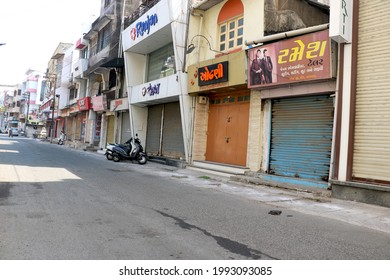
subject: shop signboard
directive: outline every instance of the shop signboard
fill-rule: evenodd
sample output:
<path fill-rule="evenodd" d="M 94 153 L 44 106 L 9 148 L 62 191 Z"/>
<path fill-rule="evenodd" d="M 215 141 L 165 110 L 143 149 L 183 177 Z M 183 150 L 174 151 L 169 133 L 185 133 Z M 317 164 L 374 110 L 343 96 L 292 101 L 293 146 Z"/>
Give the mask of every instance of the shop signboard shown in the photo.
<path fill-rule="evenodd" d="M 249 59 L 248 64 L 248 88 L 256 88 L 267 87 L 293 83 L 319 80 L 332 78 L 331 60 L 331 42 L 328 34 L 328 30 L 321 31 L 300 36 L 265 45 L 250 49 L 248 55 Z"/>
<path fill-rule="evenodd" d="M 89 110 L 91 107 L 91 98 L 89 97 L 84 97 L 86 98 L 82 98 L 77 100 L 78 110 L 81 111 Z"/>
<path fill-rule="evenodd" d="M 115 111 L 119 111 L 128 110 L 128 98 L 126 97 L 124 98 L 123 98 L 112 100 L 110 106 L 111 110 Z"/>
<path fill-rule="evenodd" d="M 91 101 L 93 110 L 96 112 L 101 111 L 103 111 L 107 109 L 107 104 L 106 100 L 105 95 L 99 95 L 101 96 L 96 96 L 92 97 Z"/>
<path fill-rule="evenodd" d="M 330 0 L 330 15 L 329 34 L 330 38 L 331 38 L 337 42 L 342 43 L 352 43 L 352 26 L 353 4 L 353 0 Z"/>
<path fill-rule="evenodd" d="M 198 84 L 200 87 L 218 83 L 227 82 L 228 80 L 228 61 L 218 63 L 202 67 L 201 66 L 198 70 Z"/>
<path fill-rule="evenodd" d="M 152 7 L 144 14 L 140 17 L 127 28 L 122 32 L 123 43 L 122 41 L 123 49 L 126 51 L 154 34 L 166 26 L 171 22 L 169 4 L 167 0 L 162 0 Z"/>

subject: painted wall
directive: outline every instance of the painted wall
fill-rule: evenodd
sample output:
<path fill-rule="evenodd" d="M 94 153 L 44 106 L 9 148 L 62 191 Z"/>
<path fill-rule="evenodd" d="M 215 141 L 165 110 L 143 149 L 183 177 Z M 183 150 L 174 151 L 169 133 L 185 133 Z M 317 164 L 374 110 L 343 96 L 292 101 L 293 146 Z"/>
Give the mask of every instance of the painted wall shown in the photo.
<path fill-rule="evenodd" d="M 191 15 L 189 25 L 188 44 L 190 44 L 192 37 L 194 44 L 197 48 L 190 54 L 187 57 L 187 65 L 191 65 L 201 61 L 214 58 L 217 54 L 214 52 L 209 50 L 209 47 L 207 43 L 199 37 L 193 37 L 200 34 L 204 36 L 209 40 L 212 48 L 218 50 L 217 44 L 218 42 L 218 26 L 217 22 L 218 16 L 223 6 L 228 1 L 222 1 L 222 2 L 205 11 L 199 10 L 194 10 L 194 13 Z M 264 1 L 260 0 L 241 0 L 244 7 L 244 32 L 243 36 L 244 41 L 256 38 L 262 37 L 264 26 L 263 22 L 264 14 Z M 243 45 L 241 49 L 245 49 L 245 45 Z"/>

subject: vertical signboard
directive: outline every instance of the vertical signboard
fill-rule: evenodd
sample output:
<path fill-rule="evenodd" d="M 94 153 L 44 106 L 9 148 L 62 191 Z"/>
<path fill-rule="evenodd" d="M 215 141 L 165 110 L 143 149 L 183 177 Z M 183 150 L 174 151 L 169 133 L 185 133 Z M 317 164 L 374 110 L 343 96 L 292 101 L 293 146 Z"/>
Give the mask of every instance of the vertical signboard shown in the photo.
<path fill-rule="evenodd" d="M 329 36 L 334 40 L 340 43 L 352 43 L 352 24 L 353 4 L 353 0 L 330 0 L 330 23 Z"/>

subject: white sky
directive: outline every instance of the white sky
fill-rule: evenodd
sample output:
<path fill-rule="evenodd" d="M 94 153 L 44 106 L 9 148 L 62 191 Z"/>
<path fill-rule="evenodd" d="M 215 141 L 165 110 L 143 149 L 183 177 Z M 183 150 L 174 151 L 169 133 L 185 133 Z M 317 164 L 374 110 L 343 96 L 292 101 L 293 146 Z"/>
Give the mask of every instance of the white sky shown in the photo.
<path fill-rule="evenodd" d="M 61 42 L 74 44 L 80 38 L 85 27 L 99 16 L 101 0 L 13 0 L 11 1 L 1 0 L 0 5 L 0 43 L 6 43 L 6 45 L 0 46 L 0 84 L 4 84 L 11 85 L 23 82 L 26 77 L 25 73 L 29 69 L 42 71 L 46 71 L 49 60 L 59 43 Z"/>

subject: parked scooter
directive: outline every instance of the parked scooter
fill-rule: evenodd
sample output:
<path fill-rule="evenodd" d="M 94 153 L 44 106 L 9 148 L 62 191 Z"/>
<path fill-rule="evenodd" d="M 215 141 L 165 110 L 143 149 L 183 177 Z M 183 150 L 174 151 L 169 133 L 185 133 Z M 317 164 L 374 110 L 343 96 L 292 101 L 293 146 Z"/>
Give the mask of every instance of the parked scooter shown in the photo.
<path fill-rule="evenodd" d="M 145 164 L 147 161 L 147 157 L 146 153 L 143 152 L 143 148 L 140 141 L 137 134 L 135 138 L 131 137 L 124 145 L 115 145 L 115 144 L 110 147 L 110 151 L 107 149 L 106 156 L 107 160 L 110 156 L 107 156 L 110 152 L 111 151 L 111 155 L 114 162 L 118 162 L 123 159 L 133 160 L 137 160 L 139 164 Z"/>
<path fill-rule="evenodd" d="M 126 147 L 130 145 L 130 140 L 128 140 L 128 141 L 122 144 L 114 143 L 108 143 L 106 147 L 106 151 L 105 155 L 108 161 L 109 160 L 113 160 L 113 148 L 116 146 L 121 146 Z"/>

